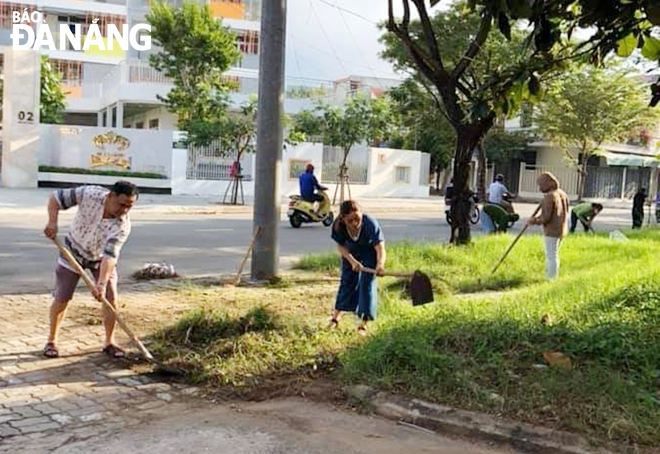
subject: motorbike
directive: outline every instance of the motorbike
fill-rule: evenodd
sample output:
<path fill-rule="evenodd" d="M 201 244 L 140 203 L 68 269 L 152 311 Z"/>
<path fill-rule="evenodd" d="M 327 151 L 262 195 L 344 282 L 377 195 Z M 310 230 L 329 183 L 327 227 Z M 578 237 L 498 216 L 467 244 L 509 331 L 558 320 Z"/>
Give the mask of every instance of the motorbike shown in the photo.
<path fill-rule="evenodd" d="M 469 197 L 470 203 L 469 220 L 471 224 L 475 225 L 479 222 L 480 216 L 480 210 L 478 206 L 478 199 L 475 193 Z M 451 199 L 445 199 L 445 207 L 446 205 L 445 214 L 446 220 L 449 225 L 452 225 L 451 206 Z"/>
<path fill-rule="evenodd" d="M 328 227 L 332 225 L 334 221 L 334 215 L 328 195 L 325 190 L 319 190 L 318 193 L 323 199 L 319 204 L 318 210 L 314 211 L 314 202 L 305 201 L 300 195 L 294 195 L 290 196 L 289 208 L 287 214 L 290 223 L 293 228 L 299 228 L 304 223 L 308 223 L 321 222 L 324 226 Z"/>

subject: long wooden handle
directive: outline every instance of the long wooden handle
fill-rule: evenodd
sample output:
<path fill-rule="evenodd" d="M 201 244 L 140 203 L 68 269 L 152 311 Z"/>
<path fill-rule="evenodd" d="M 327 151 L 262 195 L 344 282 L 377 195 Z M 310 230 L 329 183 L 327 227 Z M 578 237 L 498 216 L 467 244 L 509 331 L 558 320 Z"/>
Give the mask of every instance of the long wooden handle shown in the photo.
<path fill-rule="evenodd" d="M 119 315 L 114 307 L 106 298 L 104 294 L 100 296 L 100 301 L 115 315 L 117 322 L 145 357 L 149 360 L 154 360 L 153 356 L 139 339 L 123 320 Z M 60 243 L 57 237 L 53 239 L 53 241 L 64 256 L 83 279 L 91 291 L 95 292 L 96 285 L 68 249 Z"/>
<path fill-rule="evenodd" d="M 237 273 L 234 280 L 233 284 L 237 286 L 240 281 L 240 278 L 244 267 L 248 259 L 255 242 L 256 238 L 261 230 L 262 226 L 258 226 L 255 231 L 253 235 L 245 256 L 244 257 L 240 265 Z"/>
<path fill-rule="evenodd" d="M 494 274 L 499 267 L 504 261 L 507 257 L 518 241 L 522 236 L 529 226 L 527 222 L 519 233 L 500 259 L 491 271 L 491 274 Z M 531 217 L 534 218 L 541 208 L 541 203 L 535 210 Z"/>
<path fill-rule="evenodd" d="M 408 278 L 412 278 L 413 274 L 408 273 L 386 272 L 382 275 L 392 277 Z M 377 274 L 377 270 L 376 270 L 372 268 L 364 267 L 363 266 L 362 271 L 371 274 Z"/>

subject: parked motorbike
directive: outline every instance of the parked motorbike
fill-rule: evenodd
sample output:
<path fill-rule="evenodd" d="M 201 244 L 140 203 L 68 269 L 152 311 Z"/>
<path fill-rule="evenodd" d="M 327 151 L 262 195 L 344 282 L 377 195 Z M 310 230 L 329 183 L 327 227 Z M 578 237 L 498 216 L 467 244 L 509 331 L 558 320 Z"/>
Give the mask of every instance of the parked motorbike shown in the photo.
<path fill-rule="evenodd" d="M 334 221 L 334 215 L 329 198 L 324 190 L 320 190 L 316 192 L 324 198 L 319 204 L 318 210 L 314 211 L 314 203 L 305 200 L 299 195 L 294 195 L 290 196 L 289 208 L 287 213 L 290 223 L 293 228 L 299 228 L 304 223 L 308 223 L 321 222 L 324 226 L 328 227 L 332 225 Z"/>
<path fill-rule="evenodd" d="M 470 198 L 470 211 L 469 220 L 471 224 L 475 225 L 479 222 L 480 216 L 480 210 L 478 206 L 478 199 L 475 193 Z M 451 208 L 451 199 L 445 199 L 445 203 L 446 207 L 445 212 L 446 221 L 450 226 L 452 223 Z"/>

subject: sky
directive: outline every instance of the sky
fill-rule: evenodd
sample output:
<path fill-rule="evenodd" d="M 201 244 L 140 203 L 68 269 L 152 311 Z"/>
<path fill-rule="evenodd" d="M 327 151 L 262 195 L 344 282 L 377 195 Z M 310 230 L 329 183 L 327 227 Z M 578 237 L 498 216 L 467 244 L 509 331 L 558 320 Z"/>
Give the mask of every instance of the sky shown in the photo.
<path fill-rule="evenodd" d="M 311 85 L 315 82 L 330 81 L 350 75 L 385 77 L 397 77 L 391 65 L 377 57 L 382 48 L 378 40 L 381 33 L 376 24 L 387 19 L 387 0 L 287 0 L 286 74 L 288 85 Z"/>

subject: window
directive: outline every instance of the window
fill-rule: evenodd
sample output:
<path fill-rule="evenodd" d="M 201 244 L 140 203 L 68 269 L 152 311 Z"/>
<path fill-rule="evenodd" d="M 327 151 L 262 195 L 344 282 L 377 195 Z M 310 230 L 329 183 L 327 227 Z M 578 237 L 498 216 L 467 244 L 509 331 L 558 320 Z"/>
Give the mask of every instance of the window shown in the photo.
<path fill-rule="evenodd" d="M 8 3 L 2 2 L 0 5 L 0 28 L 7 29 L 11 30 L 13 24 L 12 11 L 20 11 L 22 14 L 24 10 L 27 10 L 28 14 L 38 10 L 34 5 L 29 5 L 18 3 Z M 24 23 L 24 25 L 30 26 L 34 29 L 36 25 L 31 22 L 29 23 Z"/>
<path fill-rule="evenodd" d="M 397 166 L 395 169 L 395 181 L 398 182 L 409 183 L 410 181 L 410 177 L 411 169 L 412 168 L 408 167 Z"/>
<path fill-rule="evenodd" d="M 149 120 L 149 129 L 158 129 L 159 127 L 159 120 L 160 119 L 157 118 Z"/>
<path fill-rule="evenodd" d="M 299 160 L 293 159 L 289 161 L 289 179 L 296 179 L 303 173 L 304 173 L 308 164 L 311 164 L 311 161 Z"/>
<path fill-rule="evenodd" d="M 524 151 L 522 154 L 522 161 L 528 166 L 534 166 L 536 165 L 536 161 L 537 153 L 536 151 Z"/>
<path fill-rule="evenodd" d="M 255 31 L 238 31 L 237 34 L 236 41 L 240 52 L 250 54 L 255 54 L 255 55 L 259 53 L 259 32 Z"/>
<path fill-rule="evenodd" d="M 70 60 L 50 60 L 53 69 L 62 74 L 62 84 L 69 86 L 79 86 L 82 84 L 83 76 L 83 67 L 82 62 Z"/>
<path fill-rule="evenodd" d="M 143 121 L 139 121 L 135 123 L 135 129 L 143 129 L 144 127 L 144 123 Z"/>

